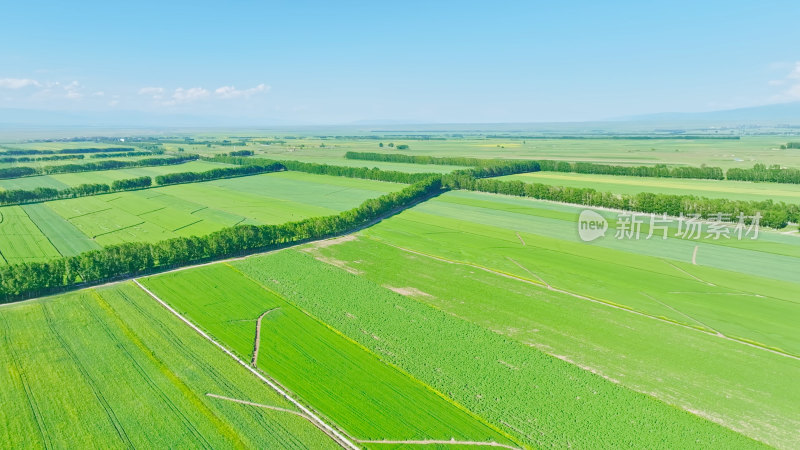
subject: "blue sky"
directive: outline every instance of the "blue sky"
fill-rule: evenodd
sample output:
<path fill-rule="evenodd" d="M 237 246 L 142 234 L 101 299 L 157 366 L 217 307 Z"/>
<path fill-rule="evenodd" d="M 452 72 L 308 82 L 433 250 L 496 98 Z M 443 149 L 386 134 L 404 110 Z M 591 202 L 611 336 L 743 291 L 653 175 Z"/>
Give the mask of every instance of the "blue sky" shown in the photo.
<path fill-rule="evenodd" d="M 424 122 L 510 122 L 590 120 L 664 111 L 703 111 L 800 100 L 800 35 L 797 30 L 800 2 L 751 2 L 574 2 L 447 2 L 301 2 L 168 2 L 62 2 L 18 1 L 4 5 L 0 39 L 0 107 L 73 111 L 134 111 L 230 117 L 298 124 L 385 120 Z"/>

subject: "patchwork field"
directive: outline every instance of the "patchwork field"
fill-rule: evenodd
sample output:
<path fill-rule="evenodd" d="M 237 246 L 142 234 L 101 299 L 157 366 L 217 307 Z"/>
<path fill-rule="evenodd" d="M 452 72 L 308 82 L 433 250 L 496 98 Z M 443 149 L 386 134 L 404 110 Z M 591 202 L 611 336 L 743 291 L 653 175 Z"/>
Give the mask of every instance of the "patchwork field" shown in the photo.
<path fill-rule="evenodd" d="M 0 392 L 0 440 L 10 447 L 83 447 L 88 442 L 104 448 L 228 447 L 335 448 L 334 442 L 299 414 L 294 406 L 184 324 L 130 282 L 112 287 L 83 291 L 47 299 L 0 307 L 2 334 L 0 381 L 4 387 Z M 262 406 L 241 403 L 227 399 L 251 402 Z"/>
<path fill-rule="evenodd" d="M 381 285 L 351 272 L 359 270 L 351 265 L 348 270 L 318 260 L 312 255 L 321 248 L 310 247 L 307 255 L 292 249 L 233 263 L 239 269 L 313 315 L 423 382 L 427 383 L 508 432 L 530 447 L 591 447 L 591 442 L 602 442 L 609 446 L 656 447 L 681 447 L 685 445 L 755 447 L 756 443 L 729 430 L 629 390 L 524 344 L 414 299 L 391 291 L 414 292 L 408 285 Z M 457 280 L 438 278 L 440 284 Z M 340 246 L 323 243 L 328 250 Z M 385 261 L 395 269 L 394 262 Z M 435 278 L 434 272 L 426 277 Z"/>
<path fill-rule="evenodd" d="M 229 266 L 219 264 L 214 266 L 148 278 L 142 282 L 158 296 L 246 360 L 251 361 L 344 430 L 357 441 L 448 440 L 512 443 L 506 437 L 440 394 L 393 367 L 382 362 L 377 356 L 291 304 L 267 288 L 246 277 Z M 254 345 L 255 340 L 259 346 L 257 354 Z"/>
<path fill-rule="evenodd" d="M 545 159 L 616 164 L 646 165 L 660 163 L 697 166 L 704 164 L 725 168 L 734 167 L 752 167 L 755 163 L 778 164 L 788 167 L 800 167 L 800 150 L 780 150 L 780 146 L 793 138 L 780 136 L 743 136 L 738 140 L 706 139 L 601 139 L 579 138 L 575 139 L 547 138 L 527 139 L 519 136 L 527 133 L 493 131 L 488 129 L 480 131 L 470 130 L 475 134 L 479 133 L 492 136 L 503 135 L 508 137 L 448 137 L 442 140 L 425 140 L 405 139 L 401 136 L 393 136 L 389 132 L 382 140 L 366 139 L 323 140 L 312 137 L 302 139 L 288 140 L 282 144 L 262 145 L 254 144 L 251 149 L 258 153 L 288 159 L 313 158 L 342 158 L 347 151 L 374 152 L 399 152 L 418 155 L 443 156 L 462 156 L 482 158 L 498 158 Z M 411 148 L 404 150 L 377 146 L 381 143 L 407 144 Z M 563 131 L 562 135 L 571 135 L 575 132 Z"/>
<path fill-rule="evenodd" d="M 60 255 L 71 255 L 102 246 L 131 241 L 153 242 L 177 236 L 203 235 L 227 227 L 242 223 L 261 224 L 278 224 L 314 216 L 333 214 L 356 206 L 365 200 L 402 188 L 400 184 L 291 172 L 282 172 L 110 194 L 18 206 L 0 207 L 0 226 L 10 238 L 0 241 L 0 252 L 6 263 L 43 260 Z"/>
<path fill-rule="evenodd" d="M 255 255 L 199 265 L 0 307 L 0 384 L 0 441 L 11 447 L 71 447 L 198 448 L 418 448 L 795 448 L 800 425 L 800 328 L 800 235 L 761 228 L 756 239 L 714 238 L 707 223 L 698 238 L 680 238 L 676 219 L 660 231 L 643 214 L 639 238 L 616 238 L 625 218 L 618 210 L 594 210 L 609 226 L 603 237 L 584 243 L 578 232 L 579 207 L 527 198 L 458 190 L 441 193 L 435 179 L 364 205 L 344 221 L 316 221 L 309 227 L 280 227 L 267 243 L 334 235 L 338 237 Z M 409 185 L 286 171 L 0 208 L 0 265 L 45 261 L 125 242 L 153 242 L 179 236 L 204 235 L 236 224 L 279 224 L 342 212 Z M 411 172 L 445 173 L 462 167 L 344 160 L 345 151 L 398 151 L 419 155 L 554 159 L 625 164 L 657 163 L 749 167 L 756 162 L 800 168 L 800 156 L 779 148 L 786 136 L 744 137 L 739 140 L 683 139 L 537 139 L 510 132 L 507 137 L 476 136 L 464 138 L 454 134 L 428 140 L 407 139 L 401 134 L 355 139 L 327 136 L 169 138 L 144 145 L 211 155 L 245 149 L 263 157 Z M 631 194 L 649 192 L 800 203 L 800 188 L 787 184 L 645 178 L 542 172 L 502 178 Z M 134 276 L 131 266 L 112 267 L 100 278 L 69 265 L 0 266 L 0 291 L 7 302 L 50 291 L 63 280 L 100 282 Z M 187 171 L 203 171 L 228 165 L 196 161 L 179 165 L 0 180 L 0 189 L 56 188 Z M 227 236 L 228 241 L 208 248 L 254 248 L 239 245 L 253 236 Z M 119 262 L 134 257 L 147 268 L 149 254 L 121 254 Z M 60 142 L 51 142 L 29 148 L 64 148 Z M 209 251 L 211 259 L 234 254 Z M 351 232 L 370 219 L 374 225 Z"/>
<path fill-rule="evenodd" d="M 443 195 L 359 233 L 357 239 L 307 250 L 319 259 L 436 308 L 573 363 L 636 390 L 656 397 L 775 446 L 790 447 L 798 427 L 800 395 L 787 380 L 800 376 L 800 338 L 796 325 L 800 319 L 799 286 L 796 279 L 797 257 L 770 251 L 800 244 L 797 237 L 772 233 L 763 235 L 748 248 L 720 245 L 718 241 L 686 241 L 682 239 L 622 241 L 607 237 L 588 244 L 579 241 L 576 222 L 578 209 L 531 200 L 484 194 L 457 192 Z M 694 246 L 698 246 L 696 265 L 691 260 Z M 349 309 L 358 318 L 368 316 Z"/>
<path fill-rule="evenodd" d="M 549 172 L 538 172 L 498 177 L 502 180 L 517 180 L 529 183 L 540 183 L 559 186 L 567 186 L 581 188 L 591 188 L 601 192 L 610 192 L 624 194 L 636 194 L 640 192 L 649 192 L 665 194 L 690 195 L 737 200 L 752 200 L 761 201 L 766 200 L 781 201 L 791 204 L 800 204 L 800 185 L 777 183 L 756 183 L 739 181 L 657 178 Z"/>

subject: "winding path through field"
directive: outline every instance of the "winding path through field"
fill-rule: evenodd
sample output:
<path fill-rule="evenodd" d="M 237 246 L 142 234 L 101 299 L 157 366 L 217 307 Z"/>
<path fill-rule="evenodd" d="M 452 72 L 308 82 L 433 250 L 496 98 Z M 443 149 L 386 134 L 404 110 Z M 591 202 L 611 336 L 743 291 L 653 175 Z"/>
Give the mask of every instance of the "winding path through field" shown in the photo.
<path fill-rule="evenodd" d="M 257 367 L 257 362 L 259 350 L 260 340 L 260 333 L 262 320 L 264 316 L 280 307 L 276 307 L 268 310 L 263 313 L 258 317 L 256 325 L 256 332 L 254 342 L 254 346 L 253 355 L 251 361 L 251 366 L 255 368 Z"/>

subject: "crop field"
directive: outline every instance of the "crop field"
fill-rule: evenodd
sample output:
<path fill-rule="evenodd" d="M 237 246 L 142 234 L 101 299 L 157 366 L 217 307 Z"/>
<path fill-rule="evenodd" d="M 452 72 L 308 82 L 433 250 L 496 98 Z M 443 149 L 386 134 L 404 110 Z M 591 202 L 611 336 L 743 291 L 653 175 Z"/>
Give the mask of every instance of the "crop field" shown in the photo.
<path fill-rule="evenodd" d="M 159 175 L 183 172 L 201 172 L 223 167 L 230 167 L 226 164 L 203 161 L 190 161 L 185 163 L 172 165 L 121 169 L 113 170 L 57 174 L 17 178 L 0 180 L 0 189 L 5 190 L 21 189 L 26 190 L 32 190 L 38 187 L 61 189 L 91 183 L 97 183 L 110 184 L 116 180 L 148 176 L 154 178 Z M 81 163 L 92 161 L 82 161 Z"/>
<path fill-rule="evenodd" d="M 0 207 L 1 227 L 9 238 L 0 241 L 0 250 L 6 263 L 39 261 L 62 255 L 73 255 L 102 246 L 131 241 L 155 242 L 177 236 L 203 235 L 227 227 L 242 223 L 259 224 L 278 224 L 310 217 L 333 214 L 356 206 L 365 200 L 402 188 L 399 184 L 290 172 L 281 172 L 245 177 L 169 186 L 137 191 L 123 192 L 19 206 Z"/>
<path fill-rule="evenodd" d="M 422 381 L 447 394 L 479 415 L 497 424 L 527 445 L 538 447 L 590 446 L 590 442 L 603 442 L 612 447 L 624 443 L 637 447 L 686 445 L 690 442 L 712 445 L 756 446 L 753 442 L 731 431 L 632 391 L 523 344 L 435 308 L 335 266 L 317 260 L 311 255 L 295 251 L 282 252 L 234 263 L 240 270 L 276 290 L 310 314 L 326 322 Z M 311 275 L 316 283 L 303 281 Z M 393 289 L 404 291 L 399 285 Z"/>
<path fill-rule="evenodd" d="M 0 414 L 0 440 L 10 447 L 83 447 L 88 442 L 104 448 L 136 447 L 252 447 L 331 448 L 336 446 L 327 436 L 302 417 L 270 407 L 296 412 L 296 408 L 184 324 L 130 282 L 112 287 L 84 291 L 27 303 L 0 307 L 3 344 L 0 349 L 4 363 L 0 370 L 2 410 Z M 261 407 L 226 400 L 221 397 L 269 406 Z"/>
<path fill-rule="evenodd" d="M 442 140 L 419 140 L 390 137 L 380 140 L 322 140 L 311 138 L 290 140 L 283 144 L 255 145 L 251 148 L 258 153 L 283 159 L 326 158 L 332 163 L 337 159 L 342 159 L 346 151 L 371 152 L 398 152 L 415 155 L 446 156 L 511 159 L 545 159 L 616 164 L 646 165 L 659 163 L 698 166 L 702 164 L 721 167 L 725 169 L 732 167 L 752 167 L 755 163 L 778 164 L 788 167 L 800 167 L 800 150 L 794 149 L 783 150 L 778 147 L 792 138 L 745 136 L 738 140 L 706 139 L 528 139 L 510 136 L 506 138 L 449 138 Z M 378 146 L 379 142 L 410 145 L 406 150 Z"/>
<path fill-rule="evenodd" d="M 695 242 L 678 239 L 628 241 L 605 237 L 588 245 L 578 241 L 576 220 L 579 209 L 532 200 L 485 194 L 451 192 L 361 232 L 355 240 L 307 250 L 317 258 L 454 315 L 571 362 L 621 384 L 713 420 L 761 441 L 785 447 L 794 441 L 800 395 L 786 380 L 800 375 L 800 341 L 796 324 L 800 319 L 796 271 L 798 238 L 774 233 L 765 234 L 745 248 L 704 240 Z M 694 265 L 691 258 L 695 245 L 698 249 Z"/>
<path fill-rule="evenodd" d="M 558 186 L 567 186 L 581 188 L 591 188 L 601 192 L 609 192 L 625 194 L 636 194 L 640 192 L 649 192 L 665 194 L 690 195 L 737 200 L 750 200 L 761 201 L 766 200 L 781 201 L 791 204 L 800 204 L 800 185 L 779 183 L 760 183 L 726 180 L 716 180 L 657 178 L 573 173 L 537 172 L 499 177 L 502 180 L 517 180 L 529 183 L 540 183 Z"/>
<path fill-rule="evenodd" d="M 608 223 L 602 237 L 585 243 L 578 228 L 583 206 L 451 188 L 479 185 L 467 172 L 451 179 L 436 177 L 465 167 L 348 160 L 345 151 L 400 152 L 415 155 L 550 159 L 606 163 L 746 167 L 758 162 L 800 168 L 800 152 L 778 148 L 791 138 L 778 135 L 735 139 L 589 138 L 525 137 L 521 133 L 471 129 L 420 139 L 385 130 L 359 139 L 348 133 L 300 134 L 178 136 L 137 141 L 138 147 L 210 156 L 235 152 L 230 164 L 196 161 L 176 165 L 17 178 L 0 181 L 0 189 L 68 188 L 77 185 L 234 166 L 258 157 L 433 175 L 413 185 L 368 179 L 407 180 L 411 177 L 364 171 L 317 166 L 307 169 L 330 175 L 284 171 L 184 183 L 0 207 L 0 302 L 0 354 L 0 441 L 11 447 L 69 448 L 91 444 L 105 448 L 512 448 L 796 448 L 800 423 L 800 293 L 800 236 L 791 214 L 787 228 L 748 230 L 740 240 L 730 226 L 718 239 L 707 221 L 693 238 L 678 235 L 686 225 L 673 218 L 661 229 L 642 213 L 639 237 L 624 236 L 627 212 L 595 207 L 594 220 Z M 787 184 L 539 172 L 499 178 L 628 194 L 686 194 L 732 200 L 769 200 L 800 204 L 800 186 Z M 238 225 L 298 223 L 264 230 L 243 227 L 187 246 L 109 246 L 207 234 Z M 90 142 L 25 142 L 4 148 L 52 149 L 101 147 Z M 85 258 L 63 259 L 92 250 Z"/>
<path fill-rule="evenodd" d="M 255 361 L 258 367 L 268 373 L 284 386 L 304 399 L 357 440 L 439 440 L 478 441 L 510 443 L 504 436 L 418 381 L 382 362 L 378 357 L 292 305 L 277 295 L 228 266 L 219 265 L 145 279 L 144 284 L 163 300 L 170 304 L 244 359 Z M 254 341 L 258 327 L 258 354 L 254 355 Z M 336 389 L 325 389 L 320 386 L 336 386 Z"/>

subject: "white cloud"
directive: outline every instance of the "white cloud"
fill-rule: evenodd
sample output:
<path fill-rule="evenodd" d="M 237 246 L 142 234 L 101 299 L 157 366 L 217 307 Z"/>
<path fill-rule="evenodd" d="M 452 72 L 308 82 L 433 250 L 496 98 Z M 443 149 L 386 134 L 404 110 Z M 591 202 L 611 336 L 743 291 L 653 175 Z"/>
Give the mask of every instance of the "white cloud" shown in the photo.
<path fill-rule="evenodd" d="M 191 102 L 205 98 L 211 95 L 209 91 L 201 87 L 197 87 L 188 89 L 180 88 L 175 89 L 169 101 L 164 102 L 164 105 L 172 105 Z"/>
<path fill-rule="evenodd" d="M 81 88 L 79 84 L 76 80 L 71 82 L 63 87 L 65 91 L 65 97 L 69 99 L 77 99 L 82 97 L 82 94 L 77 91 Z"/>
<path fill-rule="evenodd" d="M 181 88 L 177 88 L 173 94 L 172 98 L 178 101 L 191 101 L 203 98 L 209 96 L 209 91 L 203 88 L 199 87 L 185 89 Z"/>
<path fill-rule="evenodd" d="M 215 90 L 215 95 L 220 98 L 224 99 L 241 98 L 247 98 L 253 95 L 269 91 L 270 87 L 262 83 L 252 88 L 241 90 L 237 89 L 233 86 L 224 86 L 220 87 Z"/>
<path fill-rule="evenodd" d="M 101 97 L 105 95 L 105 92 L 101 91 L 97 91 L 93 93 L 92 96 L 97 97 Z"/>
<path fill-rule="evenodd" d="M 800 61 L 796 62 L 792 71 L 787 77 L 787 78 L 792 79 L 800 79 Z"/>
<path fill-rule="evenodd" d="M 20 89 L 25 87 L 32 86 L 38 87 L 42 85 L 38 81 L 31 79 L 9 78 L 2 78 L 0 81 L 0 88 L 15 89 Z"/>
<path fill-rule="evenodd" d="M 800 60 L 791 66 L 791 71 L 782 79 L 769 81 L 768 84 L 772 86 L 787 86 L 780 94 L 773 96 L 772 101 L 795 101 L 800 100 Z"/>
<path fill-rule="evenodd" d="M 162 98 L 165 91 L 163 87 L 142 87 L 138 92 L 139 95 L 151 96 L 152 98 L 157 100 Z"/>

